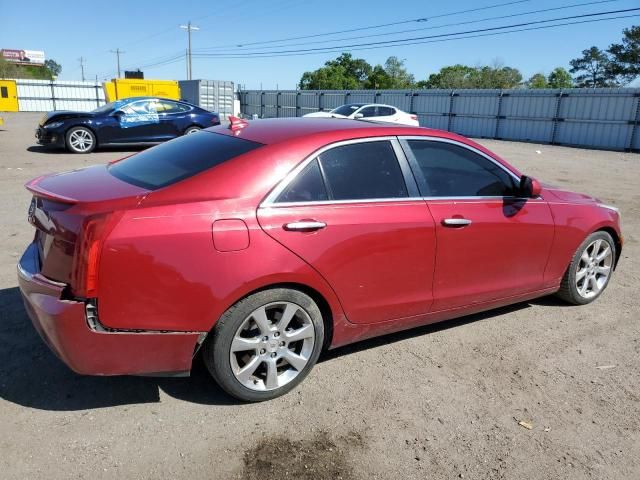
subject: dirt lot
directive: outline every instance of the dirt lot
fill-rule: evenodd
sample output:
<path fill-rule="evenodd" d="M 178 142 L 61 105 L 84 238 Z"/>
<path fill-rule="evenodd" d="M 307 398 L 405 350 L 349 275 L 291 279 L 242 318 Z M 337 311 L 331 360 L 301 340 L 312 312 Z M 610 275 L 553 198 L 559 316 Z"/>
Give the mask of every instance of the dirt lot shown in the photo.
<path fill-rule="evenodd" d="M 548 298 L 357 344 L 326 354 L 306 381 L 295 392 L 268 403 L 247 406 L 231 400 L 211 381 L 200 363 L 191 378 L 176 379 L 79 377 L 67 369 L 39 340 L 21 306 L 14 266 L 33 233 L 25 218 L 30 197 L 22 186 L 28 179 L 46 172 L 67 170 L 124 156 L 125 151 L 107 151 L 85 156 L 46 152 L 35 146 L 33 133 L 39 114 L 4 114 L 6 124 L 0 132 L 0 433 L 0 477 L 7 479 L 132 478 L 255 479 L 419 478 L 640 479 L 640 155 L 493 141 L 481 141 L 533 176 L 595 195 L 621 208 L 626 241 L 620 265 L 607 292 L 594 305 L 573 308 Z M 532 423 L 531 431 L 518 425 L 519 420 Z"/>

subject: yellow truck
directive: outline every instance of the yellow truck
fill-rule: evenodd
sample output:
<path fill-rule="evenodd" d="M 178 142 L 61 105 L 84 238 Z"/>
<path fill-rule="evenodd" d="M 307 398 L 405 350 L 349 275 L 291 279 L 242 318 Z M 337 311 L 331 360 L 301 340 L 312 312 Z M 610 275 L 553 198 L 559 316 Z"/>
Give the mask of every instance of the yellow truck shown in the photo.
<path fill-rule="evenodd" d="M 151 96 L 171 99 L 180 100 L 180 90 L 178 82 L 169 80 L 123 79 L 113 79 L 110 81 L 104 82 L 103 86 L 107 103 L 120 99 L 141 96 Z"/>

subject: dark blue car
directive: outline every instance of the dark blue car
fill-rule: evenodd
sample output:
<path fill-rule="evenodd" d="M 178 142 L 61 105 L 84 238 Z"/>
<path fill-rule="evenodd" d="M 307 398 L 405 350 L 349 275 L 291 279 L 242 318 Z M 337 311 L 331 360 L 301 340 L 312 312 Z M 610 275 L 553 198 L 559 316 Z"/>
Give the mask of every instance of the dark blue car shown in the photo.
<path fill-rule="evenodd" d="M 110 145 L 153 144 L 165 141 L 179 136 L 196 132 L 201 129 L 220 124 L 219 114 L 210 112 L 185 102 L 153 97 L 133 97 L 109 103 L 90 112 L 54 111 L 44 115 L 36 132 L 38 143 L 42 145 L 64 147 L 74 153 L 89 153 L 99 146 Z"/>

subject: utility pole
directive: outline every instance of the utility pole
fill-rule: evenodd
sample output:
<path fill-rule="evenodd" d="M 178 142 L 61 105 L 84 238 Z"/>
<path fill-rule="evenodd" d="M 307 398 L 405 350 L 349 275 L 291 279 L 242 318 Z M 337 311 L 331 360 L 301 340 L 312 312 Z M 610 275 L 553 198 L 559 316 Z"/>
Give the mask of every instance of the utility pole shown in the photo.
<path fill-rule="evenodd" d="M 85 81 L 84 69 L 84 65 L 85 59 L 82 57 L 79 58 L 79 59 L 81 71 L 81 75 L 82 81 Z"/>
<path fill-rule="evenodd" d="M 122 77 L 121 76 L 120 59 L 120 55 L 125 53 L 127 52 L 122 51 L 118 48 L 115 49 L 117 50 L 110 50 L 111 53 L 115 53 L 117 58 L 117 66 L 118 78 Z"/>
<path fill-rule="evenodd" d="M 189 21 L 187 25 L 180 25 L 180 28 L 187 30 L 188 36 L 187 62 L 187 79 L 190 80 L 192 79 L 192 58 L 191 35 L 191 31 L 198 31 L 200 27 L 192 26 L 191 21 Z"/>

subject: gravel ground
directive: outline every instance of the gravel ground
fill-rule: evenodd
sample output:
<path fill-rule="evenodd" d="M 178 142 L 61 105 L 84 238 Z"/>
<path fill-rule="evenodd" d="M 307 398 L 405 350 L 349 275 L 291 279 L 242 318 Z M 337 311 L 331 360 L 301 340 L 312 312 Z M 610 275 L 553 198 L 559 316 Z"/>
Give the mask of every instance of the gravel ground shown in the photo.
<path fill-rule="evenodd" d="M 191 378 L 161 379 L 135 377 L 102 378 L 77 376 L 56 359 L 38 338 L 21 306 L 14 265 L 34 233 L 25 220 L 29 197 L 22 184 L 39 174 L 76 168 L 117 158 L 127 152 L 110 150 L 90 155 L 53 154 L 35 146 L 33 132 L 40 114 L 4 114 L 6 123 L 0 131 L 0 241 L 0 473 L 4 479 L 137 478 L 250 479 L 313 478 L 546 479 L 550 478 L 640 479 L 640 274 L 640 159 L 639 155 L 487 140 L 480 141 L 529 174 L 550 182 L 589 193 L 621 208 L 626 243 L 620 264 L 606 293 L 594 304 L 583 307 L 567 306 L 550 297 L 358 344 L 327 353 L 301 386 L 282 398 L 256 405 L 239 404 L 228 397 L 212 382 L 199 362 Z M 519 425 L 520 420 L 532 424 L 532 430 Z"/>

